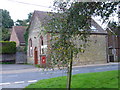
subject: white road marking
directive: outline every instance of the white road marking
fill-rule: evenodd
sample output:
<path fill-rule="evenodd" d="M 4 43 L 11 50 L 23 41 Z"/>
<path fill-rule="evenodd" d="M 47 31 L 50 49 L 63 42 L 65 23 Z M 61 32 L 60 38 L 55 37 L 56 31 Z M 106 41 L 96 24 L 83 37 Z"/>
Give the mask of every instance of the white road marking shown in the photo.
<path fill-rule="evenodd" d="M 11 83 L 7 82 L 9 83 L 0 83 L 0 85 L 9 85 Z"/>
<path fill-rule="evenodd" d="M 0 86 L 4 85 L 17 84 L 22 84 L 26 82 L 24 81 L 16 81 L 18 82 L 8 83 L 10 82 L 4 83 L 0 83 Z M 37 80 L 30 80 L 28 81 L 27 82 L 31 83 L 39 81 Z"/>
<path fill-rule="evenodd" d="M 19 82 L 15 82 L 13 83 L 19 84 L 20 83 L 24 83 L 24 81 L 17 81 Z"/>
<path fill-rule="evenodd" d="M 31 81 L 27 81 L 30 82 L 37 82 L 39 80 L 29 80 Z"/>

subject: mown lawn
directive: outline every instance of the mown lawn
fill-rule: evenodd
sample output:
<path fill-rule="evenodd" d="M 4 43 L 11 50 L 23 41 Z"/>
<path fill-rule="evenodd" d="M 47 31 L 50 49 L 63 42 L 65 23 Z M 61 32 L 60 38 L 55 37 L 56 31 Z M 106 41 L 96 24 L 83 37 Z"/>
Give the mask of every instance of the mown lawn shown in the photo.
<path fill-rule="evenodd" d="M 91 73 L 77 74 L 72 76 L 72 83 L 71 88 L 118 88 L 118 71 L 116 70 L 114 71 L 109 71 L 101 72 Z M 25 88 L 66 88 L 66 76 L 62 76 L 64 77 L 60 77 L 48 79 L 41 80 L 35 83 L 31 84 Z"/>

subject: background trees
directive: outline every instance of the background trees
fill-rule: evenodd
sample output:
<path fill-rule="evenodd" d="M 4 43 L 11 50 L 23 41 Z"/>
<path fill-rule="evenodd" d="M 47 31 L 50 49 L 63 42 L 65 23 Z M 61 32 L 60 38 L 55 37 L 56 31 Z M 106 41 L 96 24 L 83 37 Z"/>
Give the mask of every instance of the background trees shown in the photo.
<path fill-rule="evenodd" d="M 110 22 L 108 25 L 108 27 L 112 30 L 112 34 L 116 35 L 120 35 L 120 26 L 115 22 Z"/>
<path fill-rule="evenodd" d="M 2 27 L 2 34 L 1 32 L 2 36 L 2 41 L 9 41 L 10 37 L 10 34 L 11 32 L 9 28 Z"/>
<path fill-rule="evenodd" d="M 1 9 L 3 10 L 1 10 L 2 14 L 2 34 L 1 32 L 2 36 L 1 34 L 2 38 L 3 41 L 8 41 L 10 38 L 10 29 L 14 24 L 13 19 L 12 21 L 10 14 L 9 16 L 9 11 Z"/>
<path fill-rule="evenodd" d="M 15 23 L 16 26 L 28 26 L 31 18 L 32 17 L 32 13 L 29 13 L 28 16 L 28 18 L 23 20 L 19 20 L 19 18 Z"/>
<path fill-rule="evenodd" d="M 5 10 L 2 10 L 2 26 L 6 28 L 11 28 L 14 24 L 13 19 L 12 21 L 10 14 L 9 16 L 9 11 Z"/>

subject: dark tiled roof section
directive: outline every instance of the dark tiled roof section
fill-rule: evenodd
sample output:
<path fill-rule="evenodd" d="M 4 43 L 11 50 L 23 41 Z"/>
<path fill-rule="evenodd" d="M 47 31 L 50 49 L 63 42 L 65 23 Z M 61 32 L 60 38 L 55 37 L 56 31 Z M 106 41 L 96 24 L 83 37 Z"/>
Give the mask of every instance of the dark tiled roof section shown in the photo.
<path fill-rule="evenodd" d="M 26 30 L 26 27 L 24 26 L 15 26 L 13 27 L 18 38 L 20 42 L 21 43 L 25 43 L 24 34 Z"/>
<path fill-rule="evenodd" d="M 47 24 L 48 21 L 52 19 L 51 18 L 49 14 L 48 16 L 48 12 L 43 11 L 39 11 L 35 10 L 33 15 L 35 15 L 32 17 L 36 17 L 37 16 L 41 22 L 43 26 L 44 25 Z M 99 25 L 98 24 L 96 21 L 91 18 L 91 25 L 95 26 L 95 27 L 98 31 L 97 32 L 95 31 L 91 32 L 91 33 L 95 33 L 98 34 L 96 33 L 101 34 L 107 34 L 107 32 Z M 55 14 L 56 17 L 61 17 L 57 14 Z"/>
<path fill-rule="evenodd" d="M 49 15 L 48 16 L 48 12 L 43 11 L 39 11 L 35 10 L 34 13 L 34 15 L 38 17 L 42 24 L 44 25 L 51 19 Z"/>

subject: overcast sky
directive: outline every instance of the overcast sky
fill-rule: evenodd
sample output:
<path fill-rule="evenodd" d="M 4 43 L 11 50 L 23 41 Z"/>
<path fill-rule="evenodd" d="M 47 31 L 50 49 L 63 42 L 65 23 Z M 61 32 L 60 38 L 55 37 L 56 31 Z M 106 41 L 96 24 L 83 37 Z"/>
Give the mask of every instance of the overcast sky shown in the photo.
<path fill-rule="evenodd" d="M 53 0 L 2 0 L 1 2 L 3 3 L 0 3 L 0 7 L 1 9 L 5 9 L 9 11 L 10 13 L 11 18 L 15 21 L 18 19 L 22 19 L 20 20 L 24 19 L 27 19 L 27 17 L 29 13 L 34 11 L 35 10 L 46 11 L 50 11 L 51 9 L 52 8 L 48 8 L 53 5 Z"/>
<path fill-rule="evenodd" d="M 54 0 L 2 0 L 2 3 L 0 3 L 0 7 L 1 9 L 5 9 L 9 11 L 10 13 L 11 18 L 15 21 L 14 22 L 18 19 L 23 20 L 23 19 L 27 19 L 28 15 L 30 12 L 34 12 L 34 10 L 45 11 L 51 11 L 51 8 L 49 7 L 52 7 L 53 3 Z M 98 18 L 94 18 L 97 23 L 99 23 L 101 25 L 100 20 L 100 18 L 96 17 Z M 117 15 L 116 17 L 111 17 L 111 19 L 117 21 L 118 19 Z M 107 24 L 101 26 L 103 27 L 103 28 L 106 27 Z"/>

